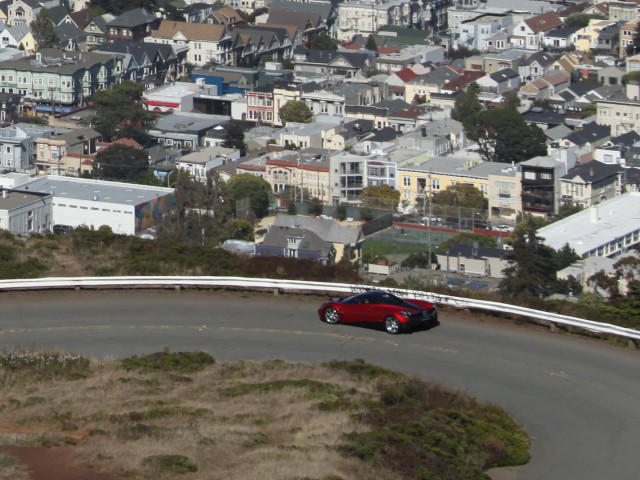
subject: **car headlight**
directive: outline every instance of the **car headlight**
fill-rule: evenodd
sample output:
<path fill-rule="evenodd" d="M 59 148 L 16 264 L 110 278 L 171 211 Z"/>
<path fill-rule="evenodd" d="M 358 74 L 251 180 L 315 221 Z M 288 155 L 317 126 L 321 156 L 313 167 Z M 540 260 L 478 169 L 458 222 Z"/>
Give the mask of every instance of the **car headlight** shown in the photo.
<path fill-rule="evenodd" d="M 407 311 L 402 311 L 401 314 L 406 318 L 410 318 L 412 314 L 411 312 Z"/>

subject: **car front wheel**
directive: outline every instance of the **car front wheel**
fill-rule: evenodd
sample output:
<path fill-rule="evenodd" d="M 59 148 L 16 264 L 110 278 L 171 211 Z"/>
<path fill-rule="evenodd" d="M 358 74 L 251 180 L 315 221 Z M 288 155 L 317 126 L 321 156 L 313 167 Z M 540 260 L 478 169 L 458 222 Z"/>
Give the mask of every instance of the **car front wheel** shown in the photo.
<path fill-rule="evenodd" d="M 396 318 L 392 317 L 387 317 L 384 322 L 386 331 L 391 334 L 396 334 L 400 333 L 400 324 Z"/>
<path fill-rule="evenodd" d="M 339 315 L 336 309 L 332 307 L 329 307 L 325 309 L 324 314 L 324 318 L 327 323 L 331 324 L 335 324 L 339 323 Z"/>

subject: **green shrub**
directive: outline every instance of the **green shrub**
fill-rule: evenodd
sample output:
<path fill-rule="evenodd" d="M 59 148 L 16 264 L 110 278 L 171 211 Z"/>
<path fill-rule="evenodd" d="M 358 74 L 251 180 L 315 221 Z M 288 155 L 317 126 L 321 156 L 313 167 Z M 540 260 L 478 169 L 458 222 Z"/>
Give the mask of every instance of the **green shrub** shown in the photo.
<path fill-rule="evenodd" d="M 142 462 L 144 466 L 148 468 L 154 473 L 161 473 L 184 474 L 196 472 L 198 471 L 198 464 L 184 455 L 158 455 L 147 457 Z"/>
<path fill-rule="evenodd" d="M 182 352 L 172 353 L 167 351 L 163 351 L 140 357 L 134 356 L 123 360 L 122 365 L 127 371 L 138 370 L 145 372 L 175 372 L 183 374 L 199 372 L 207 366 L 215 364 L 215 360 L 210 354 L 203 352 Z"/>

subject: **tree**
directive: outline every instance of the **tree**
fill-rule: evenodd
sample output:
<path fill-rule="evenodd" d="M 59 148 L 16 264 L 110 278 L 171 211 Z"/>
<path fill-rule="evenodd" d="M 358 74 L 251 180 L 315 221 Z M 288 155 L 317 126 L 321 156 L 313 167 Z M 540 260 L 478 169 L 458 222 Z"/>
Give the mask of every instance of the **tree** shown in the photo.
<path fill-rule="evenodd" d="M 480 190 L 472 185 L 466 184 L 449 185 L 445 190 L 442 190 L 434 194 L 432 198 L 432 203 L 478 209 L 486 209 L 488 201 Z"/>
<path fill-rule="evenodd" d="M 472 118 L 481 111 L 482 108 L 478 97 L 480 90 L 479 85 L 475 82 L 473 82 L 463 91 L 458 94 L 455 99 L 454 107 L 451 112 L 451 118 L 464 124 L 468 120 Z"/>
<path fill-rule="evenodd" d="M 186 22 L 187 20 L 183 12 L 172 4 L 168 2 L 163 3 L 163 7 L 165 10 L 165 18 L 169 21 Z"/>
<path fill-rule="evenodd" d="M 157 235 L 158 239 L 198 245 L 210 243 L 217 245 L 225 241 L 232 232 L 230 223 L 231 219 L 230 206 L 224 201 L 226 185 L 217 170 L 210 170 L 207 174 L 206 182 L 197 181 L 184 170 L 175 170 L 171 175 L 175 189 L 175 207 L 171 209 L 157 225 Z"/>
<path fill-rule="evenodd" d="M 36 43 L 37 49 L 57 47 L 59 40 L 58 32 L 51 18 L 50 12 L 47 8 L 43 7 L 38 14 L 35 20 L 31 22 L 30 27 Z"/>
<path fill-rule="evenodd" d="M 311 39 L 309 45 L 310 49 L 332 51 L 338 50 L 338 42 L 329 35 L 325 33 L 320 33 L 314 35 Z"/>
<path fill-rule="evenodd" d="M 537 125 L 528 125 L 517 109 L 514 101 L 508 101 L 504 106 L 489 110 L 484 110 L 463 120 L 463 124 L 469 138 L 478 143 L 480 155 L 487 161 L 509 163 L 517 163 L 538 156 L 543 156 L 547 154 L 546 137 L 543 131 Z"/>
<path fill-rule="evenodd" d="M 554 259 L 554 250 L 542 243 L 542 239 L 537 234 L 537 225 L 530 216 L 519 223 L 508 241 L 512 248 L 504 255 L 509 264 L 503 271 L 504 276 L 499 285 L 500 292 L 513 297 L 518 296 L 531 296 L 541 298 L 547 296 L 555 290 L 556 274 Z"/>
<path fill-rule="evenodd" d="M 461 46 L 455 50 L 451 49 L 447 52 L 447 57 L 451 60 L 460 59 L 464 59 L 472 56 L 482 54 L 479 50 L 474 49 L 470 49 L 464 46 Z"/>
<path fill-rule="evenodd" d="M 377 209 L 394 210 L 398 204 L 400 197 L 400 192 L 394 189 L 390 186 L 386 184 L 381 185 L 365 187 L 362 191 L 360 195 L 364 207 Z"/>
<path fill-rule="evenodd" d="M 244 140 L 245 140 L 245 136 L 244 131 L 240 123 L 236 121 L 232 120 L 227 126 L 222 146 L 226 148 L 234 148 L 239 150 L 241 156 L 246 155 L 247 145 Z"/>
<path fill-rule="evenodd" d="M 279 109 L 279 113 L 283 126 L 290 122 L 307 123 L 311 123 L 313 116 L 309 108 L 304 101 L 296 100 L 291 100 Z"/>
<path fill-rule="evenodd" d="M 144 8 L 150 12 L 155 12 L 157 8 L 155 0 L 92 0 L 89 7 L 91 11 L 97 13 L 98 16 L 108 12 L 117 16 L 127 11 L 138 8 Z M 161 2 L 157 5 L 163 5 Z"/>
<path fill-rule="evenodd" d="M 255 241 L 255 233 L 253 225 L 249 222 L 245 220 L 239 219 L 234 219 L 227 224 L 228 232 L 227 238 L 232 239 L 248 241 Z"/>
<path fill-rule="evenodd" d="M 114 85 L 108 90 L 99 90 L 91 97 L 91 101 L 97 113 L 92 120 L 92 127 L 103 135 L 107 141 L 111 141 L 121 138 L 132 138 L 142 145 L 148 144 L 150 140 L 147 131 L 155 119 L 155 115 L 142 107 L 141 100 L 144 89 L 143 84 L 127 81 Z"/>
<path fill-rule="evenodd" d="M 316 197 L 312 197 L 309 201 L 309 214 L 312 215 L 321 215 L 323 212 L 323 201 Z"/>
<path fill-rule="evenodd" d="M 373 35 L 371 34 L 370 34 L 366 43 L 365 48 L 366 49 L 372 51 L 377 52 L 378 49 L 377 44 Z"/>
<path fill-rule="evenodd" d="M 225 201 L 230 204 L 235 213 L 237 218 L 241 215 L 245 218 L 252 213 L 245 211 L 243 212 L 239 211 L 239 202 L 243 200 L 247 201 L 248 207 L 258 219 L 267 215 L 270 207 L 272 190 L 270 184 L 262 178 L 251 174 L 241 174 L 233 177 L 227 183 Z"/>
<path fill-rule="evenodd" d="M 477 242 L 480 246 L 493 248 L 497 248 L 497 243 L 496 238 L 490 235 L 467 232 L 461 232 L 449 238 L 440 244 L 438 248 L 438 252 L 443 253 L 453 246 L 458 244 L 473 245 Z"/>
<path fill-rule="evenodd" d="M 565 27 L 572 27 L 576 26 L 582 28 L 587 27 L 589 24 L 591 19 L 605 19 L 600 15 L 592 15 L 581 12 L 571 13 L 566 19 L 565 22 Z"/>
<path fill-rule="evenodd" d="M 146 175 L 149 165 L 147 155 L 141 150 L 128 146 L 120 144 L 115 144 L 99 151 L 94 162 L 93 174 L 96 178 L 131 182 L 135 182 Z"/>

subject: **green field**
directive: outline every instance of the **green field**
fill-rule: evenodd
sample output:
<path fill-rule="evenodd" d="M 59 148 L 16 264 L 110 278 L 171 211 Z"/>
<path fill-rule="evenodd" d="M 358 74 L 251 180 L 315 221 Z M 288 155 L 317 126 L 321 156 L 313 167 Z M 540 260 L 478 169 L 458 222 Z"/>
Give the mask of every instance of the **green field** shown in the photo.
<path fill-rule="evenodd" d="M 402 228 L 394 226 L 381 231 L 368 237 L 363 244 L 362 253 L 364 254 L 378 252 L 384 255 L 406 255 L 411 253 L 428 251 L 429 242 L 434 252 L 440 244 L 449 238 L 455 235 L 455 233 L 437 231 L 433 230 L 429 233 L 428 229 L 410 228 Z"/>

